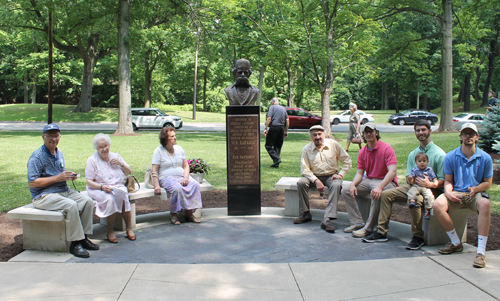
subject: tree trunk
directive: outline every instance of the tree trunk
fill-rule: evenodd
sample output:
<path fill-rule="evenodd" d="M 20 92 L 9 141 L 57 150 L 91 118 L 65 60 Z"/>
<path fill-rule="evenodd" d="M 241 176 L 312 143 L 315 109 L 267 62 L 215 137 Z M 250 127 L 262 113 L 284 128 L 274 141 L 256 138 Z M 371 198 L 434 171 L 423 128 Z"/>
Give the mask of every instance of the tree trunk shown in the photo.
<path fill-rule="evenodd" d="M 442 75 L 441 108 L 441 117 L 439 131 L 456 131 L 453 125 L 453 106 L 452 99 L 453 93 L 452 78 L 453 74 L 452 68 L 453 68 L 452 45 L 452 12 L 453 4 L 452 0 L 442 0 L 443 14 L 441 18 L 442 42 Z"/>
<path fill-rule="evenodd" d="M 97 50 L 99 38 L 99 34 L 91 34 L 87 40 L 87 48 L 81 51 L 82 58 L 84 63 L 84 69 L 82 81 L 82 88 L 80 99 L 78 104 L 74 111 L 75 112 L 89 112 L 91 109 L 91 101 L 93 84 L 94 72 L 95 66 L 97 62 L 97 57 L 98 53 Z"/>
<path fill-rule="evenodd" d="M 422 95 L 423 101 L 422 99 L 423 103 L 423 110 L 424 110 L 428 111 L 429 109 L 429 97 L 425 94 Z"/>
<path fill-rule="evenodd" d="M 331 92 L 331 84 L 328 88 L 328 86 L 324 87 L 321 94 L 322 100 L 322 125 L 325 129 L 325 137 L 329 138 L 333 137 L 331 133 L 330 111 L 330 106 L 329 104 Z"/>
<path fill-rule="evenodd" d="M 209 67 L 209 65 L 207 64 L 204 69 L 203 86 L 203 111 L 207 112 L 207 101 L 206 97 L 207 83 L 207 74 Z"/>
<path fill-rule="evenodd" d="M 389 109 L 388 94 L 388 87 L 389 83 L 388 81 L 384 81 L 382 84 L 382 110 L 387 110 Z"/>
<path fill-rule="evenodd" d="M 28 76 L 26 75 L 24 75 L 23 80 L 23 89 L 24 103 L 27 104 L 29 100 L 29 93 L 28 80 Z"/>
<path fill-rule="evenodd" d="M 288 94 L 287 101 L 288 107 L 292 107 L 294 106 L 293 104 L 295 96 L 293 91 L 294 81 L 294 76 L 292 68 L 287 64 L 286 69 L 287 73 L 288 85 Z"/>
<path fill-rule="evenodd" d="M 468 72 L 465 77 L 464 82 L 463 100 L 464 102 L 464 112 L 469 112 L 471 108 L 470 107 L 471 81 L 471 74 L 472 73 Z"/>
<path fill-rule="evenodd" d="M 397 82 L 395 84 L 395 107 L 396 113 L 399 113 L 399 86 Z"/>
<path fill-rule="evenodd" d="M 260 106 L 262 98 L 262 93 L 263 83 L 266 67 L 266 65 L 262 65 L 260 68 L 259 80 L 258 87 L 259 91 L 260 89 L 259 95 L 256 101 L 255 105 L 259 105 Z"/>
<path fill-rule="evenodd" d="M 160 55 L 163 44 L 164 43 L 160 43 L 155 57 L 154 60 L 153 64 L 151 66 L 151 58 L 152 52 L 153 51 L 149 50 L 146 52 L 145 63 L 144 71 L 145 77 L 145 102 L 144 107 L 148 108 L 151 106 L 152 88 L 152 74 L 154 71 Z"/>
<path fill-rule="evenodd" d="M 482 72 L 481 71 L 479 67 L 476 67 L 475 69 L 476 77 L 474 83 L 474 99 L 475 101 L 479 101 L 481 99 L 480 94 L 479 84 Z"/>
<path fill-rule="evenodd" d="M 463 98 L 464 86 L 465 85 L 461 84 L 459 90 L 459 94 L 457 100 L 458 103 L 463 102 Z"/>
<path fill-rule="evenodd" d="M 495 38 L 491 40 L 490 45 L 490 52 L 488 56 L 488 71 L 487 76 L 485 82 L 483 93 L 481 106 L 488 106 L 488 94 L 489 92 L 495 66 L 495 62 L 496 58 L 498 55 L 498 44 L 499 32 L 497 31 L 494 37 Z"/>
<path fill-rule="evenodd" d="M 130 38 L 130 8 L 131 0 L 119 0 L 118 15 L 118 70 L 119 92 L 119 116 L 118 127 L 115 134 L 132 134 L 133 132 L 131 117 L 131 89 L 130 66 L 130 46 L 129 42 Z"/>
<path fill-rule="evenodd" d="M 33 75 L 32 80 L 33 84 L 32 85 L 32 89 L 31 102 L 32 104 L 36 104 L 37 89 L 36 80 L 36 71 L 33 71 Z"/>
<path fill-rule="evenodd" d="M 151 99 L 152 79 L 152 73 L 150 70 L 150 61 L 151 51 L 147 51 L 146 54 L 144 70 L 145 82 L 145 100 L 144 107 L 146 108 L 150 108 L 151 103 Z"/>

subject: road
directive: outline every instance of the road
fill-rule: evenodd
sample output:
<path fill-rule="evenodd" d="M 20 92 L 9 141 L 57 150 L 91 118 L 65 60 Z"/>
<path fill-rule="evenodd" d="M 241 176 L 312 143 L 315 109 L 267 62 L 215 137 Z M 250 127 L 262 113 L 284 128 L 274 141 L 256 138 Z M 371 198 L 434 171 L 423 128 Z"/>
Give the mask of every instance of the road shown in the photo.
<path fill-rule="evenodd" d="M 118 122 L 102 122 L 98 123 L 84 122 L 62 122 L 60 123 L 56 123 L 62 131 L 101 131 L 105 132 L 116 131 Z M 44 122 L 12 122 L 4 121 L 0 123 L 0 131 L 17 131 L 36 132 L 41 131 L 46 123 Z M 225 132 L 225 123 L 200 123 L 193 122 L 189 123 L 184 123 L 183 127 L 177 131 L 194 132 Z M 378 124 L 377 127 L 381 133 L 413 133 L 413 126 L 396 126 L 388 124 Z M 348 124 L 332 125 L 332 133 L 348 133 Z M 291 129 L 290 132 L 307 132 L 307 129 Z M 137 130 L 138 134 L 143 131 L 156 131 L 156 129 Z M 431 127 L 433 131 L 438 129 L 439 125 L 435 125 Z M 264 124 L 260 124 L 261 132 L 264 128 Z"/>

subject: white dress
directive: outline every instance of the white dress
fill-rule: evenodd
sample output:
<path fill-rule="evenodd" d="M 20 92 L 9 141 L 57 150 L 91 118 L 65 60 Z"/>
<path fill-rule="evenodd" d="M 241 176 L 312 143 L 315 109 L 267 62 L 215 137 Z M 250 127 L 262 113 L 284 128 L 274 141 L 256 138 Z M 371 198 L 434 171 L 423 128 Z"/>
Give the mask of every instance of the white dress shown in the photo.
<path fill-rule="evenodd" d="M 91 189 L 87 184 L 87 191 L 90 197 L 96 201 L 96 215 L 101 218 L 107 217 L 115 213 L 119 213 L 123 212 L 123 205 L 126 212 L 130 212 L 131 208 L 128 196 L 128 192 L 126 187 L 122 183 L 124 175 L 120 167 L 115 165 L 113 166 L 101 159 L 97 151 L 92 156 L 88 158 L 85 174 L 86 178 L 91 180 L 101 185 L 109 186 L 115 190 L 111 193 L 108 193 L 99 189 Z M 119 154 L 110 152 L 109 155 L 109 160 L 116 158 L 123 164 L 126 164 Z"/>

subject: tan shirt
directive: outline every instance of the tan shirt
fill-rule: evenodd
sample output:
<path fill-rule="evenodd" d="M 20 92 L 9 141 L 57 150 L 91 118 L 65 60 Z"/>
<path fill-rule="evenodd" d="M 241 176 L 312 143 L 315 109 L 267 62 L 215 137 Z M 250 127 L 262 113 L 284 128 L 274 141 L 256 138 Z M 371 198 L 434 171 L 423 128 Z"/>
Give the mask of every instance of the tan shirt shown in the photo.
<path fill-rule="evenodd" d="M 301 162 L 301 175 L 308 178 L 312 183 L 316 180 L 318 176 L 332 175 L 338 172 L 343 178 L 349 171 L 352 165 L 352 160 L 345 150 L 340 145 L 340 144 L 333 139 L 325 139 L 324 145 L 322 150 L 320 150 L 315 146 L 314 142 L 311 142 L 304 147 L 302 151 Z M 339 161 L 342 162 L 342 168 L 340 172 L 339 171 Z"/>

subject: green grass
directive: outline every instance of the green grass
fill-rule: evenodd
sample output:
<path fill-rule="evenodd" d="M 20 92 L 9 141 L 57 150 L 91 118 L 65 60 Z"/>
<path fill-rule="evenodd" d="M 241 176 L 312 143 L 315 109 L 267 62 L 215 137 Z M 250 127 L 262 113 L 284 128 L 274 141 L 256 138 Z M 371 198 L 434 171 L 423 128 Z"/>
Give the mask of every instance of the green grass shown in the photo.
<path fill-rule="evenodd" d="M 92 108 L 92 111 L 88 113 L 76 113 L 72 111 L 77 107 L 75 106 L 61 105 L 53 104 L 53 120 L 59 122 L 114 122 L 118 121 L 118 108 Z M 48 108 L 47 104 L 9 104 L 7 105 L 0 105 L 0 121 L 47 121 L 48 117 Z"/>
<path fill-rule="evenodd" d="M 41 133 L 34 133 L 0 132 L 0 181 L 2 189 L 0 189 L 0 212 L 6 211 L 30 203 L 31 197 L 27 181 L 27 162 L 31 153 L 43 143 Z M 218 190 L 225 190 L 227 185 L 225 133 L 198 133 L 194 134 L 177 132 L 178 142 L 185 150 L 188 158 L 203 158 L 211 164 L 211 171 L 205 178 Z M 305 133 L 291 133 L 285 142 L 282 152 L 282 163 L 279 169 L 273 169 L 269 167 L 272 162 L 264 147 L 264 139 L 261 135 L 261 182 L 262 190 L 274 190 L 274 184 L 283 176 L 300 176 L 300 169 L 299 165 L 302 147 L 309 142 L 309 136 Z M 146 133 L 136 136 L 112 136 L 112 142 L 111 151 L 119 153 L 131 167 L 135 176 L 142 182 L 147 164 L 151 165 L 153 151 L 159 145 L 157 132 Z M 64 153 L 67 169 L 83 174 L 75 183 L 78 190 L 85 190 L 84 174 L 87 158 L 93 153 L 92 144 L 92 139 L 96 133 L 92 132 L 80 133 L 67 133 L 63 132 L 59 147 Z M 404 183 L 406 168 L 407 155 L 417 146 L 415 136 L 406 134 L 381 134 L 382 140 L 390 144 L 394 147 L 398 161 L 398 178 L 400 183 Z M 433 141 L 447 152 L 459 146 L 457 133 L 433 135 Z M 500 215 L 500 189 L 498 185 L 493 185 L 489 191 L 492 197 L 492 212 Z M 352 180 L 356 171 L 357 151 L 352 145 L 349 154 L 354 162 L 353 167 L 344 179 Z M 344 140 L 339 143 L 345 147 L 346 134 L 336 134 L 335 138 Z"/>

